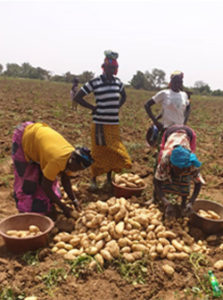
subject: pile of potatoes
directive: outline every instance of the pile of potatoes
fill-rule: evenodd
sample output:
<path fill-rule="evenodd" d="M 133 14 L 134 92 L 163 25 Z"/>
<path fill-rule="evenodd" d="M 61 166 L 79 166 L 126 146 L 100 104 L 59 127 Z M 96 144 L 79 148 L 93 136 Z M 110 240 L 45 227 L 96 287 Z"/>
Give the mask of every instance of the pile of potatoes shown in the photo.
<path fill-rule="evenodd" d="M 167 228 L 162 222 L 162 213 L 155 204 L 151 204 L 148 208 L 143 208 L 137 203 L 131 203 L 124 198 L 117 198 L 113 197 L 105 202 L 99 201 L 90 203 L 86 208 L 82 210 L 79 217 L 76 222 L 75 230 L 70 233 L 66 232 L 61 232 L 55 235 L 52 251 L 57 253 L 63 255 L 65 259 L 71 260 L 84 253 L 94 256 L 100 265 L 103 265 L 105 260 L 109 261 L 122 255 L 127 261 L 132 262 L 140 258 L 145 254 L 149 254 L 152 259 L 161 258 L 165 258 L 171 260 L 179 259 L 180 260 L 187 259 L 192 251 L 208 253 L 209 249 L 206 246 L 206 242 L 200 241 L 196 244 L 193 239 L 188 233 L 189 229 L 187 225 L 188 221 L 186 218 L 179 226 L 180 230 L 175 232 Z"/>
<path fill-rule="evenodd" d="M 30 225 L 28 230 L 10 230 L 6 231 L 6 234 L 9 236 L 19 238 L 33 237 L 38 235 L 42 233 L 39 228 L 38 226 L 34 225 Z"/>
<path fill-rule="evenodd" d="M 143 187 L 145 186 L 145 182 L 141 179 L 139 175 L 130 173 L 125 173 L 120 175 L 116 174 L 115 173 L 114 180 L 115 184 L 119 185 L 121 187 L 138 188 Z"/>
<path fill-rule="evenodd" d="M 221 219 L 220 215 L 215 212 L 212 210 L 206 210 L 208 211 L 201 209 L 199 209 L 197 213 L 199 216 L 204 217 L 210 219 L 216 220 L 220 220 Z"/>

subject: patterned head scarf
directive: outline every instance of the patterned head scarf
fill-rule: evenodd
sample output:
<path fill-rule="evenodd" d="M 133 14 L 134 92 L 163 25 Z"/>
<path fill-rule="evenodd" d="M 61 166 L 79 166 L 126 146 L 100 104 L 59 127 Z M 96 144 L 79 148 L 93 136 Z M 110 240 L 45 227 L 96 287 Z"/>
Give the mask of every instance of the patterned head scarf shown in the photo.
<path fill-rule="evenodd" d="M 118 53 L 114 52 L 110 50 L 105 50 L 107 51 L 104 51 L 105 56 L 104 63 L 102 65 L 103 70 L 104 70 L 104 66 L 107 65 L 115 66 L 117 68 L 114 74 L 116 75 L 117 74 L 118 64 L 117 60 L 118 56 Z"/>
<path fill-rule="evenodd" d="M 180 145 L 173 149 L 170 158 L 170 162 L 175 166 L 182 169 L 183 168 L 187 168 L 191 166 L 194 166 L 198 168 L 201 166 L 201 162 L 198 159 L 196 155 L 189 150 Z"/>
<path fill-rule="evenodd" d="M 91 157 L 90 150 L 88 148 L 84 147 L 76 147 L 75 149 L 75 153 L 77 156 L 78 162 L 83 165 L 84 168 L 88 168 L 93 162 L 93 158 Z"/>

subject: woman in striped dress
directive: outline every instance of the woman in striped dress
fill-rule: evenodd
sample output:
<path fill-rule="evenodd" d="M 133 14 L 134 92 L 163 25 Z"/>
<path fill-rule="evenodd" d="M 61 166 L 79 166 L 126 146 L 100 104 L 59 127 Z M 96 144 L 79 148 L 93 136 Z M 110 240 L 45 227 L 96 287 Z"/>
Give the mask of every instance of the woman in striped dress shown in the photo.
<path fill-rule="evenodd" d="M 103 174 L 107 173 L 107 177 L 108 185 L 111 185 L 111 175 L 112 171 L 119 172 L 124 168 L 130 168 L 132 164 L 129 156 L 124 145 L 122 143 L 120 138 L 119 117 L 119 110 L 126 100 L 126 95 L 123 83 L 116 76 L 118 69 L 118 64 L 117 62 L 118 54 L 111 51 L 105 51 L 105 59 L 103 65 L 102 63 L 103 74 L 95 78 L 84 84 L 84 85 L 75 96 L 74 100 L 81 105 L 91 110 L 93 117 L 93 121 L 91 129 L 91 151 L 94 162 L 91 167 L 92 179 L 91 190 L 97 190 L 97 184 L 96 177 Z M 93 91 L 96 102 L 96 105 L 93 105 L 84 100 L 85 96 L 91 93 Z"/>

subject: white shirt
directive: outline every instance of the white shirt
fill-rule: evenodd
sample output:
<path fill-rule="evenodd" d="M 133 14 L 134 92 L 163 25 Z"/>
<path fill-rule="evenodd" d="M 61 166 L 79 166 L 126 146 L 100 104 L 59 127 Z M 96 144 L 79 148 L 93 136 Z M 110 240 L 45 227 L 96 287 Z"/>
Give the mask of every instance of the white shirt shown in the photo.
<path fill-rule="evenodd" d="M 163 105 L 162 106 L 162 121 L 164 128 L 166 128 L 173 125 L 184 125 L 186 107 L 190 104 L 189 103 L 188 97 L 186 93 L 182 91 L 178 92 L 174 92 L 174 91 L 170 89 L 165 89 L 167 90 L 162 90 L 152 97 L 155 103 Z"/>

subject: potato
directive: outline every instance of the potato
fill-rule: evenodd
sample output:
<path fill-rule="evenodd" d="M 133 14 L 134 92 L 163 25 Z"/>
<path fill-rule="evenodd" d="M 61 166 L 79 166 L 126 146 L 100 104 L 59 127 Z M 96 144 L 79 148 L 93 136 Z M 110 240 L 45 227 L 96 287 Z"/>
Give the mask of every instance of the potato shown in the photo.
<path fill-rule="evenodd" d="M 103 266 L 104 264 L 104 260 L 103 256 L 99 253 L 97 253 L 94 257 L 96 261 L 101 265 L 99 266 Z"/>
<path fill-rule="evenodd" d="M 219 261 L 215 262 L 214 267 L 215 268 L 221 271 L 223 270 L 223 260 L 217 260 Z"/>
<path fill-rule="evenodd" d="M 70 251 L 66 252 L 74 256 L 78 256 L 82 254 L 82 251 L 79 249 L 71 249 L 73 250 L 68 250 Z"/>
<path fill-rule="evenodd" d="M 104 259 L 110 261 L 113 259 L 113 258 L 109 251 L 105 249 L 102 249 L 100 252 L 100 253 L 103 258 Z"/>
<path fill-rule="evenodd" d="M 160 255 L 161 258 L 165 258 L 167 255 L 169 251 L 170 247 L 170 245 L 165 245 L 163 248 L 163 250 L 161 254 Z"/>
<path fill-rule="evenodd" d="M 135 256 L 134 258 L 133 254 L 129 253 L 124 253 L 123 256 L 123 258 L 129 262 L 134 262 L 135 260 Z"/>
<path fill-rule="evenodd" d="M 131 248 L 128 246 L 124 246 L 126 247 L 121 248 L 120 252 L 123 253 L 130 253 L 131 252 Z"/>
<path fill-rule="evenodd" d="M 148 249 L 145 245 L 141 244 L 133 244 L 132 246 L 132 250 L 135 251 L 149 252 L 148 251 Z"/>
<path fill-rule="evenodd" d="M 102 249 L 105 243 L 103 240 L 101 240 L 97 241 L 97 243 L 95 245 L 95 246 L 98 250 L 98 251 Z"/>
<path fill-rule="evenodd" d="M 58 251 L 58 247 L 55 246 L 50 250 L 54 253 Z"/>
<path fill-rule="evenodd" d="M 18 237 L 18 231 L 16 230 L 9 230 L 5 233 L 10 236 Z"/>
<path fill-rule="evenodd" d="M 181 243 L 180 244 L 177 240 L 173 239 L 175 240 L 172 240 L 172 244 L 175 248 L 177 250 L 181 252 L 182 250 L 183 252 L 183 247 Z"/>
<path fill-rule="evenodd" d="M 61 241 L 55 244 L 55 245 L 58 249 L 62 249 L 65 248 L 65 244 L 66 246 L 65 242 Z"/>
<path fill-rule="evenodd" d="M 115 204 L 109 208 L 109 211 L 108 211 L 110 215 L 113 215 L 117 213 L 120 209 L 120 204 L 117 203 Z"/>
<path fill-rule="evenodd" d="M 64 259 L 71 260 L 77 259 L 75 258 L 77 257 L 73 255 L 68 252 L 69 253 L 65 253 L 64 255 Z"/>
<path fill-rule="evenodd" d="M 187 253 L 183 252 L 177 253 L 178 252 L 174 253 L 174 258 L 181 260 L 188 259 L 189 255 Z"/>
<path fill-rule="evenodd" d="M 124 226 L 124 222 L 123 221 L 119 222 L 115 227 L 115 230 L 118 235 L 122 235 L 123 234 Z"/>
<path fill-rule="evenodd" d="M 80 238 L 78 236 L 74 236 L 69 242 L 73 247 L 76 247 L 80 242 Z"/>
<path fill-rule="evenodd" d="M 211 210 L 209 210 L 207 211 L 209 215 L 210 215 L 212 219 L 217 219 L 215 220 L 221 219 L 220 215 L 219 215 L 215 212 Z"/>
<path fill-rule="evenodd" d="M 119 247 L 118 243 L 114 240 L 112 240 L 108 242 L 105 247 L 106 247 L 106 248 L 114 258 L 118 257 L 120 253 Z"/>
<path fill-rule="evenodd" d="M 114 218 L 116 223 L 117 223 L 122 220 L 125 216 L 126 212 L 126 210 L 124 206 L 121 206 L 119 212 L 116 214 L 115 214 Z"/>
<path fill-rule="evenodd" d="M 96 204 L 98 211 L 103 214 L 107 213 L 109 208 L 108 209 L 108 204 L 106 202 L 98 201 L 97 200 Z"/>
<path fill-rule="evenodd" d="M 143 252 L 141 251 L 134 251 L 132 254 L 135 259 L 135 260 L 140 259 L 142 258 L 143 254 Z"/>
<path fill-rule="evenodd" d="M 35 233 L 40 231 L 39 227 L 35 225 L 30 225 L 29 228 L 30 233 L 31 232 L 35 232 Z"/>
<path fill-rule="evenodd" d="M 58 254 L 62 254 L 62 255 L 67 253 L 67 250 L 60 248 L 62 249 L 58 249 L 56 253 Z"/>
<path fill-rule="evenodd" d="M 86 253 L 90 255 L 94 255 L 98 253 L 98 251 L 97 247 L 93 246 L 90 247 L 86 249 Z"/>
<path fill-rule="evenodd" d="M 166 264 L 162 266 L 162 268 L 166 275 L 167 274 L 169 276 L 173 275 L 174 271 L 175 272 L 174 268 L 167 264 Z"/>
<path fill-rule="evenodd" d="M 71 244 L 65 244 L 65 248 L 66 250 L 70 250 L 74 248 L 73 247 Z"/>

